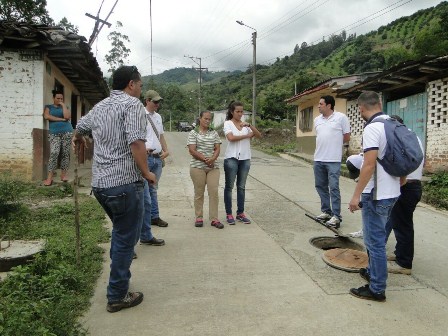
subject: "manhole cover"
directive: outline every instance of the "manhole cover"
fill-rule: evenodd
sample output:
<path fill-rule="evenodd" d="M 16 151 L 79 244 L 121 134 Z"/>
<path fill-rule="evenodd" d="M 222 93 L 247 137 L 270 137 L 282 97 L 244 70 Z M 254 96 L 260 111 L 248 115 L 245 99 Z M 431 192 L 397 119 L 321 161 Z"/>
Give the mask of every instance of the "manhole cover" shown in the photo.
<path fill-rule="evenodd" d="M 330 250 L 325 251 L 322 257 L 325 263 L 335 268 L 349 272 L 358 272 L 360 268 L 366 268 L 368 265 L 368 257 L 367 253 L 358 250 L 348 249 L 335 248 Z"/>
<path fill-rule="evenodd" d="M 45 244 L 44 240 L 31 241 L 17 240 L 12 241 L 0 241 L 0 272 L 4 272 L 9 271 L 12 267 L 17 266 L 23 264 L 32 259 L 34 255 L 40 252 L 44 249 Z"/>
<path fill-rule="evenodd" d="M 339 248 L 354 249 L 352 250 L 364 251 L 364 247 L 357 243 L 346 237 L 337 236 L 335 237 L 315 237 L 310 239 L 311 245 L 323 250 L 329 250 Z"/>

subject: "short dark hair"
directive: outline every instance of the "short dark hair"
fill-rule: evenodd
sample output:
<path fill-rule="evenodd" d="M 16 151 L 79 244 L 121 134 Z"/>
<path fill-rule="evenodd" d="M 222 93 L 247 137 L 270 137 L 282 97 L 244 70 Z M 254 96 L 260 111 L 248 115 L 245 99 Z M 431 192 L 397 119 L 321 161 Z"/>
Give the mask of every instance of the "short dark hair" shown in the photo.
<path fill-rule="evenodd" d="M 372 91 L 363 91 L 358 98 L 358 106 L 362 105 L 366 107 L 368 109 L 370 109 L 375 106 L 381 104 L 380 96 L 376 92 Z"/>
<path fill-rule="evenodd" d="M 243 104 L 241 102 L 237 101 L 233 101 L 229 104 L 228 109 L 228 111 L 226 116 L 226 120 L 231 120 L 233 116 L 233 114 L 232 114 L 237 106 L 243 106 Z"/>
<path fill-rule="evenodd" d="M 62 94 L 63 96 L 63 91 L 59 90 L 55 90 L 57 89 L 53 90 L 52 89 L 52 94 L 54 99 L 57 94 Z"/>
<path fill-rule="evenodd" d="M 331 105 L 331 109 L 334 110 L 335 102 L 335 100 L 333 96 L 329 95 L 325 95 L 320 98 L 324 100 L 326 105 L 330 104 Z"/>
<path fill-rule="evenodd" d="M 396 115 L 391 115 L 390 117 L 393 119 L 397 120 L 399 123 L 404 124 L 403 121 L 403 120 L 400 116 Z"/>
<path fill-rule="evenodd" d="M 112 90 L 122 90 L 126 88 L 130 81 L 134 81 L 141 80 L 141 76 L 136 66 L 121 66 L 113 72 Z"/>

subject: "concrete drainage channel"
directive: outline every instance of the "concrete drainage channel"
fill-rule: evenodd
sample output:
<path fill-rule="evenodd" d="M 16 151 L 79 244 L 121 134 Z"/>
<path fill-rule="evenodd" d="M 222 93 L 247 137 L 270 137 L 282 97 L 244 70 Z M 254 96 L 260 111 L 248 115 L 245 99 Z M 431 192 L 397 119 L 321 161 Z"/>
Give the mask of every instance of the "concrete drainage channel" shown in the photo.
<path fill-rule="evenodd" d="M 311 245 L 325 251 L 322 256 L 323 261 L 332 267 L 349 272 L 358 272 L 360 268 L 364 268 L 367 267 L 368 261 L 368 256 L 366 252 L 364 252 L 364 247 L 348 238 L 339 236 L 331 237 L 323 236 L 321 237 L 315 237 L 310 239 Z"/>

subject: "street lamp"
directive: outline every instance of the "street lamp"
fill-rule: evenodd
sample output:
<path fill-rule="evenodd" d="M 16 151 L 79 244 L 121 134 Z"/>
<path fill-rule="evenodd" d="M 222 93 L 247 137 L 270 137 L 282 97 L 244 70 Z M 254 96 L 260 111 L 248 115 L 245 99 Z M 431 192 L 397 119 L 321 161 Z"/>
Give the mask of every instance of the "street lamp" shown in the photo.
<path fill-rule="evenodd" d="M 245 24 L 241 21 L 236 20 L 236 22 L 241 25 L 245 26 L 255 31 L 252 34 L 253 54 L 253 91 L 252 100 L 253 98 L 252 107 L 252 124 L 255 126 L 256 103 L 256 45 L 257 31 L 256 29 Z"/>

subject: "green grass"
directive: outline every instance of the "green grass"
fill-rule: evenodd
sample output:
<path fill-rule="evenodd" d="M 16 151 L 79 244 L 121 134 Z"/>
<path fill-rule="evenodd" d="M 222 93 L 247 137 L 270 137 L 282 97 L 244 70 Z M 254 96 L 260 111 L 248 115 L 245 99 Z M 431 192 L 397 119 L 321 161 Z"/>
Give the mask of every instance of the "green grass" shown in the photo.
<path fill-rule="evenodd" d="M 86 335 L 85 331 L 77 322 L 79 318 L 89 307 L 89 300 L 92 295 L 97 278 L 101 270 L 103 250 L 97 244 L 108 241 L 109 234 L 104 226 L 104 212 L 94 199 L 85 195 L 79 195 L 81 246 L 81 262 L 77 265 L 75 240 L 74 205 L 71 188 L 68 184 L 63 187 L 38 187 L 31 184 L 21 183 L 22 192 L 13 210 L 0 213 L 0 235 L 6 234 L 15 239 L 46 239 L 46 248 L 30 263 L 13 268 L 11 273 L 0 283 L 0 334 L 4 336 L 23 335 L 31 336 L 36 335 Z M 4 183 L 0 183 L 0 191 L 4 187 Z"/>

